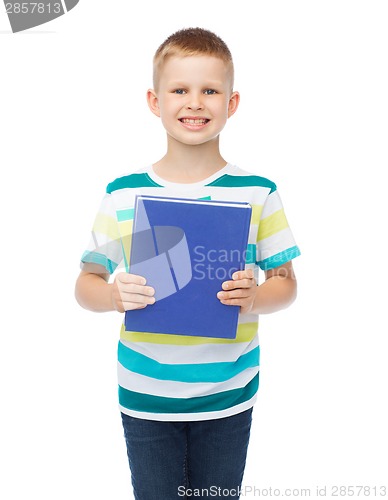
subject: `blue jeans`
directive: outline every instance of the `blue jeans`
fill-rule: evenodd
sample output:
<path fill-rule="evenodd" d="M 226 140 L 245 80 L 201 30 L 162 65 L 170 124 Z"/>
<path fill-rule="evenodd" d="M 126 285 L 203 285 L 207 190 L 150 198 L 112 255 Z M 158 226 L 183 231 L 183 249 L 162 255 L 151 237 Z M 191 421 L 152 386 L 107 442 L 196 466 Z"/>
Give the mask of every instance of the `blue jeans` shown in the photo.
<path fill-rule="evenodd" d="M 235 415 L 215 420 L 169 422 L 138 419 L 121 413 L 134 494 L 136 500 L 174 500 L 192 498 L 200 499 L 219 498 L 240 498 L 240 491 L 245 465 L 252 418 L 252 408 Z"/>

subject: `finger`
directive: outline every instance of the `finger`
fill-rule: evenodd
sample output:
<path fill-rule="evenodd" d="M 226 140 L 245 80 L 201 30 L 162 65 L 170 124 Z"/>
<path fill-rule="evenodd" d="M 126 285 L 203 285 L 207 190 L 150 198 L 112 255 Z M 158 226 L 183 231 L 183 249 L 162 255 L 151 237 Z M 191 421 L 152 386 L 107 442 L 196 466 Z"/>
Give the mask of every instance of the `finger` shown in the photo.
<path fill-rule="evenodd" d="M 138 304 L 150 305 L 155 303 L 155 297 L 151 297 L 143 295 L 129 293 L 123 292 L 124 293 L 120 293 L 120 297 L 123 304 L 124 305 L 128 303 L 135 304 L 140 305 Z"/>
<path fill-rule="evenodd" d="M 222 284 L 223 291 L 224 290 L 229 290 L 241 288 L 251 288 L 255 283 L 254 279 L 252 278 L 250 279 L 246 278 L 244 279 L 233 281 L 227 281 Z"/>
<path fill-rule="evenodd" d="M 131 283 L 141 285 L 145 285 L 146 283 L 146 279 L 142 276 L 137 275 L 129 273 L 123 273 L 125 272 L 117 274 L 117 278 L 121 283 L 125 283 L 129 284 Z"/>
<path fill-rule="evenodd" d="M 146 308 L 148 304 L 144 304 L 133 302 L 124 302 L 123 305 L 124 311 Z"/>
<path fill-rule="evenodd" d="M 133 286 L 129 286 L 120 287 L 119 290 L 120 294 L 127 296 L 130 295 L 136 295 L 140 297 L 153 297 L 155 294 L 154 290 L 152 289 L 151 288 L 149 292 L 145 291 L 144 292 L 142 288 L 139 289 L 137 285 Z"/>
<path fill-rule="evenodd" d="M 251 295 L 245 291 L 247 290 L 245 289 L 237 289 L 232 291 L 226 292 L 219 292 L 217 293 L 217 297 L 221 300 L 239 299 L 239 300 L 247 298 Z"/>
<path fill-rule="evenodd" d="M 245 269 L 247 270 L 237 271 L 234 274 L 233 272 L 232 279 L 235 280 L 247 279 L 251 279 L 255 276 L 254 275 L 253 269 Z"/>
<path fill-rule="evenodd" d="M 240 306 L 242 305 L 242 303 L 241 299 L 235 298 L 230 299 L 220 300 L 221 303 L 225 305 L 229 305 Z"/>
<path fill-rule="evenodd" d="M 149 286 L 140 285 L 132 283 L 128 283 L 130 284 L 121 284 L 119 287 L 120 291 L 124 293 L 132 293 L 141 295 L 152 296 L 156 293 L 153 287 Z"/>

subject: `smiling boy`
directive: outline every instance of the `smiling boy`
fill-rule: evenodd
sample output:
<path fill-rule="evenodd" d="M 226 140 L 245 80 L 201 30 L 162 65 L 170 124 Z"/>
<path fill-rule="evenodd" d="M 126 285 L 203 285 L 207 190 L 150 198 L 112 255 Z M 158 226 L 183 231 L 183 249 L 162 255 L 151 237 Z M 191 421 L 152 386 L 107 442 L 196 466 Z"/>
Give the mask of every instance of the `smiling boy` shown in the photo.
<path fill-rule="evenodd" d="M 160 46 L 155 55 L 153 88 L 147 91 L 147 102 L 152 112 L 160 118 L 167 135 L 167 152 L 159 161 L 109 184 L 94 225 L 91 242 L 82 259 L 82 270 L 76 284 L 76 297 L 81 306 L 94 311 L 120 311 L 152 307 L 155 290 L 147 285 L 143 277 L 120 271 L 111 283 L 108 279 L 129 252 L 134 202 L 136 194 L 147 194 L 249 202 L 252 207 L 246 266 L 223 284 L 216 297 L 225 305 L 236 305 L 240 307 L 237 335 L 234 340 L 127 331 L 123 323 L 120 335 L 118 364 L 119 400 L 134 491 L 136 500 L 171 500 L 189 495 L 189 491 L 201 491 L 201 498 L 208 498 L 212 487 L 224 492 L 222 498 L 239 498 L 249 440 L 252 411 L 258 387 L 259 365 L 258 314 L 274 312 L 290 305 L 296 297 L 296 283 L 291 260 L 300 254 L 287 222 L 276 186 L 272 181 L 245 171 L 227 162 L 221 155 L 219 145 L 220 132 L 238 108 L 240 96 L 233 88 L 233 62 L 229 49 L 218 36 L 199 27 L 175 32 Z M 258 286 L 258 268 L 265 272 L 265 281 Z"/>
<path fill-rule="evenodd" d="M 219 150 L 219 135 L 225 125 L 227 120 L 237 109 L 239 102 L 239 92 L 232 92 L 232 72 L 227 62 L 213 55 L 180 56 L 167 55 L 162 69 L 157 70 L 154 79 L 154 89 L 147 92 L 148 103 L 152 112 L 160 117 L 167 134 L 167 155 L 154 165 L 155 172 L 163 176 L 174 177 L 175 182 L 194 182 L 208 176 L 225 166 L 226 162 L 222 157 Z M 187 165 L 188 155 L 191 163 Z"/>

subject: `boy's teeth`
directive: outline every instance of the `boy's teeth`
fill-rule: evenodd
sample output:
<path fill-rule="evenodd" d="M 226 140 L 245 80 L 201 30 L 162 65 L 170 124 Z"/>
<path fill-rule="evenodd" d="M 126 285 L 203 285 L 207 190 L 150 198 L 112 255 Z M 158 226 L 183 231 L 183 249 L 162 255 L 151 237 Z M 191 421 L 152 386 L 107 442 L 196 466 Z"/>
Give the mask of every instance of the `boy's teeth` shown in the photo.
<path fill-rule="evenodd" d="M 194 124 L 204 124 L 206 123 L 206 119 L 186 119 L 185 117 L 182 121 L 183 123 Z"/>

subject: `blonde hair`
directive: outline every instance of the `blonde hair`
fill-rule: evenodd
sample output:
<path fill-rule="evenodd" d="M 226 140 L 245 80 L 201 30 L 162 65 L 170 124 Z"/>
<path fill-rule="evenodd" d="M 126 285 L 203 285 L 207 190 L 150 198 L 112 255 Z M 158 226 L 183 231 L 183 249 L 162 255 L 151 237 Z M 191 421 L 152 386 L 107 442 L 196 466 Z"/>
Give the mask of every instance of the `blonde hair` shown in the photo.
<path fill-rule="evenodd" d="M 155 89 L 157 89 L 160 72 L 163 65 L 170 57 L 175 56 L 181 56 L 179 57 L 204 55 L 217 57 L 227 64 L 231 78 L 231 86 L 233 89 L 234 71 L 233 62 L 231 53 L 228 47 L 220 37 L 210 31 L 198 27 L 196 28 L 188 28 L 179 30 L 171 35 L 160 45 L 155 54 L 153 60 L 153 84 Z"/>

